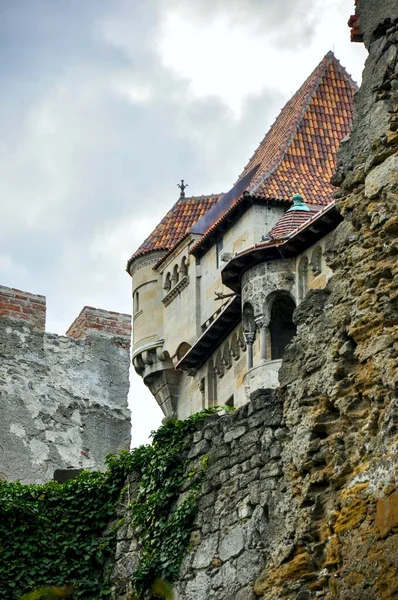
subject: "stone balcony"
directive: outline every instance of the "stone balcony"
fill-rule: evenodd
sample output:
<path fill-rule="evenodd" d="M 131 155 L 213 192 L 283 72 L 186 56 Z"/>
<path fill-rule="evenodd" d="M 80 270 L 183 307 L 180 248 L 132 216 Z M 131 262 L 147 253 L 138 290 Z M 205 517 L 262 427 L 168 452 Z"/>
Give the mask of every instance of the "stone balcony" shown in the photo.
<path fill-rule="evenodd" d="M 282 362 L 281 358 L 276 360 L 264 360 L 250 369 L 248 371 L 244 377 L 244 384 L 247 398 L 250 399 L 252 393 L 257 390 L 262 389 L 276 389 L 279 385 L 278 374 Z"/>

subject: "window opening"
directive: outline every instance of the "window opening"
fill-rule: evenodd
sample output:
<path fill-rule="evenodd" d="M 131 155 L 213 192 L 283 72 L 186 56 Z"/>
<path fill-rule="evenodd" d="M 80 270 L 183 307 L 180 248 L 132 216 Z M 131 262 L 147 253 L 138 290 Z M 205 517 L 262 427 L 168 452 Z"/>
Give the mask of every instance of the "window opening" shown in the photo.
<path fill-rule="evenodd" d="M 140 309 L 139 304 L 139 292 L 137 291 L 135 292 L 134 301 L 134 312 L 135 314 L 139 312 Z"/>
<path fill-rule="evenodd" d="M 297 329 L 295 324 L 293 322 L 293 313 L 295 309 L 295 304 L 291 297 L 286 295 L 279 295 L 274 300 L 271 309 L 271 315 L 269 327 L 271 342 L 271 360 L 276 360 L 282 358 L 286 347 L 291 341 L 296 334 Z"/>
<path fill-rule="evenodd" d="M 216 253 L 217 265 L 217 269 L 221 268 L 222 262 L 223 243 L 223 239 L 222 238 L 216 242 Z"/>

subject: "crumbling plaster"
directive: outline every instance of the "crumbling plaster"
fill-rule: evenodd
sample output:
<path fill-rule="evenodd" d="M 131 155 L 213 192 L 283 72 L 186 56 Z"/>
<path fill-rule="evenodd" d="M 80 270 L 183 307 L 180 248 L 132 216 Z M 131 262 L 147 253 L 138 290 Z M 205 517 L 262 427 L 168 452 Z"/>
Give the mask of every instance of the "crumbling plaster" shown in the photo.
<path fill-rule="evenodd" d="M 129 353 L 125 340 L 119 342 L 114 338 L 96 333 L 88 334 L 85 340 L 74 340 L 66 337 L 45 333 L 37 328 L 16 320 L 0 319 L 0 396 L 1 408 L 0 469 L 1 477 L 12 480 L 20 479 L 23 483 L 36 483 L 52 480 L 55 469 L 80 468 L 103 468 L 105 456 L 110 452 L 123 448 L 128 449 L 130 442 L 130 412 L 127 408 Z"/>

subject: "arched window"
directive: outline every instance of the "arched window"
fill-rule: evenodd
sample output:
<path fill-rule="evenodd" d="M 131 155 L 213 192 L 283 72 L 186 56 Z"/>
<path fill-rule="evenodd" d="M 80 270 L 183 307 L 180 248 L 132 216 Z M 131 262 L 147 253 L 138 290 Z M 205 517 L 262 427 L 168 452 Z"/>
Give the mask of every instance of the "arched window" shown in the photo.
<path fill-rule="evenodd" d="M 224 375 L 224 365 L 222 357 L 221 352 L 219 351 L 216 356 L 215 365 L 215 370 L 218 377 L 222 378 Z"/>
<path fill-rule="evenodd" d="M 179 278 L 179 270 L 178 265 L 175 265 L 173 271 L 172 278 L 171 276 L 171 281 L 172 285 L 176 285 L 177 282 L 178 284 Z"/>
<path fill-rule="evenodd" d="M 311 261 L 311 269 L 314 275 L 316 276 L 320 274 L 322 270 L 322 251 L 321 247 L 317 246 L 319 247 L 315 248 L 312 254 Z"/>
<path fill-rule="evenodd" d="M 223 349 L 223 362 L 227 369 L 230 369 L 232 365 L 232 356 L 230 347 L 228 342 L 226 342 Z"/>
<path fill-rule="evenodd" d="M 238 337 L 236 333 L 235 332 L 232 336 L 231 343 L 231 351 L 232 357 L 236 360 L 238 360 L 240 355 L 240 348 L 239 346 Z"/>
<path fill-rule="evenodd" d="M 181 261 L 180 269 L 179 271 L 182 277 L 186 276 L 188 272 L 188 266 L 186 263 L 186 257 L 184 256 Z"/>
<path fill-rule="evenodd" d="M 164 282 L 163 289 L 167 291 L 171 289 L 171 276 L 170 272 L 168 272 L 165 278 Z"/>
<path fill-rule="evenodd" d="M 296 327 L 292 319 L 295 308 L 295 303 L 289 295 L 285 294 L 279 294 L 274 299 L 271 307 L 269 328 L 271 340 L 271 360 L 282 359 L 286 346 L 289 344 L 296 333 Z"/>
<path fill-rule="evenodd" d="M 251 304 L 246 302 L 243 307 L 243 333 L 255 333 L 256 327 L 254 316 L 254 312 L 253 308 Z"/>
<path fill-rule="evenodd" d="M 140 309 L 139 300 L 139 293 L 137 290 L 134 295 L 133 309 L 134 313 L 134 314 L 138 313 Z"/>
<path fill-rule="evenodd" d="M 298 270 L 298 296 L 299 302 L 303 300 L 308 290 L 308 257 L 302 257 L 299 263 Z"/>

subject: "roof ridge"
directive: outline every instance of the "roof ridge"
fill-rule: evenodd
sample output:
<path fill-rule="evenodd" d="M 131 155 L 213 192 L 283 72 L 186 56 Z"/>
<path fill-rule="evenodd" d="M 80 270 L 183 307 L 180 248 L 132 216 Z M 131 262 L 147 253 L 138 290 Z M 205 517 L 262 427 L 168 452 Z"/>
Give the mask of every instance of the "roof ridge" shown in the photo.
<path fill-rule="evenodd" d="M 305 98 L 302 109 L 297 120 L 291 128 L 290 134 L 278 160 L 270 169 L 266 171 L 250 192 L 252 194 L 276 171 L 281 164 L 294 139 L 295 135 L 312 100 L 326 72 L 332 61 L 338 63 L 339 69 L 343 71 L 343 68 L 331 50 L 330 50 L 323 58 L 319 64 L 318 64 L 293 96 L 283 108 L 277 118 L 283 113 L 287 107 L 300 92 L 316 73 L 318 70 L 319 73 Z M 264 138 L 259 147 L 260 147 L 265 139 L 271 132 L 276 122 L 276 119 Z"/>

